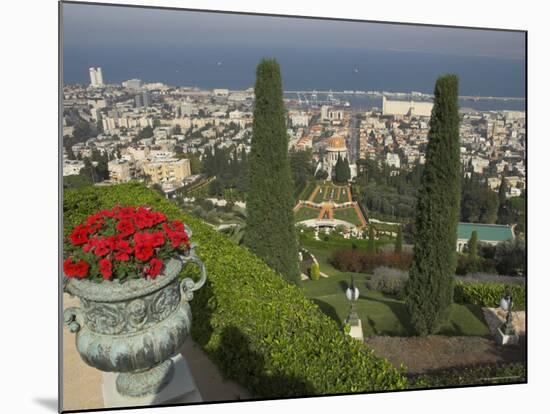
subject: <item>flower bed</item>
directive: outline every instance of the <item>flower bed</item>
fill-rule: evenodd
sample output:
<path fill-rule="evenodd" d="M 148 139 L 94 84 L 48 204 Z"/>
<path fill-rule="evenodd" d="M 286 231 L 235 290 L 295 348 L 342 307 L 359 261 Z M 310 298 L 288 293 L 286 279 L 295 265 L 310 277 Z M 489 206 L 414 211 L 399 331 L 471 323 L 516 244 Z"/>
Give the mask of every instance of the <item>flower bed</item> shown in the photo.
<path fill-rule="evenodd" d="M 305 297 L 301 289 L 288 283 L 261 260 L 245 249 L 236 245 L 198 219 L 185 215 L 173 204 L 163 199 L 156 193 L 135 182 L 114 186 L 65 191 L 64 204 L 64 234 L 68 237 L 73 227 L 84 221 L 86 217 L 98 209 L 109 209 L 119 204 L 135 204 L 146 205 L 165 214 L 168 220 L 181 220 L 193 228 L 193 239 L 198 243 L 197 252 L 203 260 L 210 278 L 204 288 L 197 292 L 191 304 L 194 316 L 192 335 L 219 367 L 226 377 L 237 380 L 255 396 L 266 397 L 298 396 L 403 389 L 408 384 L 402 374 L 385 360 L 374 355 L 373 351 L 350 337 L 343 335 L 337 324 L 321 312 L 318 307 Z"/>
<path fill-rule="evenodd" d="M 64 275 L 69 278 L 88 278 L 96 281 L 115 279 L 123 281 L 128 278 L 150 277 L 155 278 L 160 274 L 166 260 L 189 249 L 189 239 L 183 223 L 178 220 L 169 222 L 163 213 L 154 211 L 144 206 L 116 206 L 111 209 L 106 209 L 93 213 L 71 230 L 64 243 Z"/>

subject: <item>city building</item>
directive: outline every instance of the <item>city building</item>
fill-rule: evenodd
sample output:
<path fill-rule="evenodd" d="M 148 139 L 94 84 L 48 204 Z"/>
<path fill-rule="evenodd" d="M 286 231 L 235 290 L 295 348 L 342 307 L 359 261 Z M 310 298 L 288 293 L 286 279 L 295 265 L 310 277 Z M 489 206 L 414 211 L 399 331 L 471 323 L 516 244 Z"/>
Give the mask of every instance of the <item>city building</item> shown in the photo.
<path fill-rule="evenodd" d="M 187 177 L 191 175 L 190 163 L 189 159 L 182 159 L 178 160 L 173 158 L 154 158 L 153 160 L 143 164 L 143 172 L 150 177 L 152 183 L 157 184 L 168 182 L 182 182 Z"/>
<path fill-rule="evenodd" d="M 134 79 L 136 78 L 132 79 L 122 82 L 122 86 L 126 88 L 131 89 L 139 90 L 142 88 L 143 84 L 143 82 L 139 79 Z"/>
<path fill-rule="evenodd" d="M 433 103 L 429 102 L 421 102 L 410 100 L 411 101 L 406 101 L 388 100 L 384 95 L 382 98 L 382 111 L 383 115 L 406 116 L 412 117 L 417 116 L 430 117 L 433 106 Z"/>
<path fill-rule="evenodd" d="M 229 94 L 229 90 L 227 89 L 213 89 L 213 94 L 214 96 L 227 97 Z"/>
<path fill-rule="evenodd" d="M 292 127 L 307 127 L 309 124 L 309 117 L 307 114 L 303 112 L 298 112 L 300 113 L 295 113 L 290 115 L 290 119 Z"/>
<path fill-rule="evenodd" d="M 95 67 L 91 67 L 89 68 L 90 78 L 90 85 L 93 87 L 99 87 L 104 86 L 103 80 L 102 71 L 101 67 L 93 68 Z"/>
<path fill-rule="evenodd" d="M 148 107 L 151 105 L 151 95 L 149 91 L 150 90 L 143 90 L 142 94 L 143 106 L 147 108 Z"/>
<path fill-rule="evenodd" d="M 321 119 L 322 121 L 326 121 L 343 120 L 344 116 L 344 111 L 340 109 L 335 109 L 329 106 L 323 105 L 321 108 Z"/>
<path fill-rule="evenodd" d="M 335 166 L 339 157 L 342 159 L 347 159 L 348 155 L 346 143 L 344 138 L 336 136 L 330 138 L 329 137 L 324 156 L 318 168 L 321 168 L 328 173 L 328 178 L 331 179 L 333 175 L 334 169 Z M 350 163 L 350 172 L 351 178 L 355 177 L 357 172 L 356 170 L 356 166 L 354 163 Z"/>
<path fill-rule="evenodd" d="M 78 175 L 80 172 L 84 167 L 84 162 L 79 160 L 64 160 L 63 163 L 63 176 L 76 175 Z"/>
<path fill-rule="evenodd" d="M 386 156 L 386 164 L 391 167 L 400 168 L 400 159 L 398 154 L 396 153 L 387 153 Z"/>
<path fill-rule="evenodd" d="M 110 180 L 116 183 L 121 183 L 129 181 L 132 177 L 130 165 L 129 161 L 126 159 L 115 159 L 108 162 L 108 166 L 109 176 Z"/>

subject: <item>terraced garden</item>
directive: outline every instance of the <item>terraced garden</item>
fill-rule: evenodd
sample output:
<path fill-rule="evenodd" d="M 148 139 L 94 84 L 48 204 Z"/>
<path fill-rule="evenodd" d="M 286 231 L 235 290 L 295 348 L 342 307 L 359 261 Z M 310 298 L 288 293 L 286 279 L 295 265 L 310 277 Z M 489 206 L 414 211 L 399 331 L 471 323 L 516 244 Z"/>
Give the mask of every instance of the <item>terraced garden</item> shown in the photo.
<path fill-rule="evenodd" d="M 313 200 L 309 199 L 315 203 L 319 203 L 332 201 L 338 204 L 344 203 L 350 201 L 349 190 L 347 186 L 337 186 L 330 182 L 325 183 L 320 183 L 319 187 L 314 196 Z"/>
<path fill-rule="evenodd" d="M 311 219 L 317 219 L 320 213 L 320 209 L 302 206 L 295 213 L 295 222 L 298 222 Z"/>
<path fill-rule="evenodd" d="M 414 333 L 406 306 L 403 301 L 368 289 L 367 285 L 368 275 L 354 274 L 354 279 L 360 291 L 360 297 L 357 303 L 357 311 L 363 323 L 363 332 L 365 336 L 379 335 L 398 336 L 412 336 Z M 316 281 L 305 281 L 301 283 L 306 295 L 316 303 L 322 311 L 342 326 L 349 312 L 349 302 L 346 298 L 345 294 L 350 278 L 349 274 L 334 274 L 327 278 L 322 278 Z M 481 307 L 473 305 L 464 305 L 452 304 L 450 321 L 441 329 L 440 334 L 450 336 L 485 336 L 490 333 L 485 321 Z"/>
<path fill-rule="evenodd" d="M 359 226 L 363 225 L 362 221 L 360 219 L 357 214 L 357 211 L 352 207 L 350 208 L 344 208 L 334 209 L 334 218 L 336 219 L 343 220 L 347 222 L 351 223 L 357 226 Z"/>

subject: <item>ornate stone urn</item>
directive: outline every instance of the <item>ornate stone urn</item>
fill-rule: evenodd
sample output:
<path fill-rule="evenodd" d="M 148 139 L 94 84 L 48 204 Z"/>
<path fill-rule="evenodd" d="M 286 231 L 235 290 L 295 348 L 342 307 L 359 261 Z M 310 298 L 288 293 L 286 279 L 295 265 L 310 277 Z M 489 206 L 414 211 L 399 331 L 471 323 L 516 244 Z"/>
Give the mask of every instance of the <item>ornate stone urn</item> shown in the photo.
<path fill-rule="evenodd" d="M 203 262 L 195 255 L 193 246 L 188 254 L 170 259 L 165 264 L 163 273 L 154 279 L 132 279 L 121 283 L 117 280 L 99 283 L 83 279 L 65 279 L 64 290 L 80 299 L 81 307 L 69 307 L 64 312 L 64 322 L 72 332 L 76 334 L 76 347 L 85 363 L 102 371 L 117 373 L 116 386 L 118 393 L 124 396 L 137 397 L 158 393 L 169 383 L 174 374 L 174 364 L 171 357 L 178 353 L 190 331 L 191 325 L 191 312 L 189 304 L 194 292 L 203 286 L 206 280 L 206 272 Z M 181 281 L 177 277 L 183 267 L 192 262 L 200 267 L 201 277 L 197 283 L 187 277 Z"/>

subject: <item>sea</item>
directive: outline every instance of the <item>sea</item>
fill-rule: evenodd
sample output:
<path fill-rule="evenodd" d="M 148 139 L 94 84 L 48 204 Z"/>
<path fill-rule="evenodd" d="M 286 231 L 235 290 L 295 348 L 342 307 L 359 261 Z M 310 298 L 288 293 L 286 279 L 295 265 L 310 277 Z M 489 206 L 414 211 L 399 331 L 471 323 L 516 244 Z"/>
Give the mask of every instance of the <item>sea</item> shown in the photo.
<path fill-rule="evenodd" d="M 146 82 L 160 82 L 173 86 L 194 86 L 205 89 L 222 88 L 237 90 L 253 87 L 255 77 L 255 67 L 262 58 L 276 58 L 280 65 L 284 91 L 371 91 L 432 93 L 437 76 L 448 73 L 458 74 L 459 80 L 459 95 L 481 97 L 503 97 L 524 98 L 526 82 L 525 63 L 524 59 L 508 59 L 485 56 L 463 56 L 414 52 L 325 47 L 282 47 L 278 46 L 252 47 L 245 45 L 202 46 L 183 43 L 179 47 L 150 46 L 123 48 L 106 45 L 86 49 L 66 44 L 63 49 L 63 75 L 65 84 L 89 83 L 89 67 L 101 66 L 105 83 L 119 83 L 130 78 L 139 78 Z M 525 100 L 490 100 L 480 99 L 461 102 L 461 105 L 480 110 L 525 110 Z M 351 95 L 347 97 L 339 96 L 353 107 L 381 104 L 380 98 Z"/>

